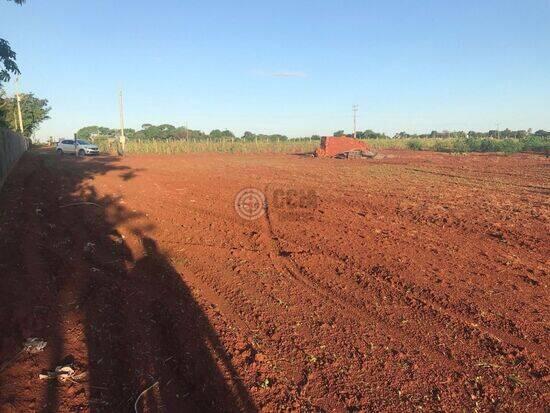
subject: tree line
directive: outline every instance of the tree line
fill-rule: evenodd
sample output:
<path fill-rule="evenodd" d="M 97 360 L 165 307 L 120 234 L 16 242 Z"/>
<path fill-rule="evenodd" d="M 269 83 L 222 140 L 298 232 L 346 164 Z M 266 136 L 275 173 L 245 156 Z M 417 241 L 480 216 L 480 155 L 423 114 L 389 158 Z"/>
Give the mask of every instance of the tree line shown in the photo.
<path fill-rule="evenodd" d="M 249 141 L 259 140 L 280 141 L 284 141 L 289 139 L 286 135 L 274 134 L 270 135 L 264 134 L 256 134 L 246 130 L 243 135 L 239 137 L 229 130 L 214 129 L 208 133 L 198 130 L 189 129 L 184 126 L 177 127 L 170 124 L 155 125 L 147 123 L 141 125 L 141 129 L 137 131 L 131 128 L 124 129 L 124 134 L 128 139 L 145 140 L 157 139 L 160 140 L 191 140 L 195 141 L 202 140 L 210 140 L 214 141 L 231 140 L 239 139 Z M 113 129 L 106 127 L 93 125 L 81 128 L 76 133 L 77 139 L 91 140 L 115 137 L 121 132 L 117 129 Z"/>
<path fill-rule="evenodd" d="M 189 129 L 184 126 L 177 127 L 170 124 L 155 125 L 147 123 L 142 125 L 140 130 L 129 128 L 125 129 L 125 135 L 128 139 L 145 140 L 186 140 L 195 141 L 208 140 L 215 141 L 230 140 L 253 141 L 287 141 L 290 137 L 280 134 L 258 134 L 248 131 L 244 132 L 242 136 L 237 136 L 230 130 L 214 129 L 208 133 L 198 130 Z M 359 139 L 397 139 L 406 138 L 413 139 L 436 138 L 496 138 L 504 139 L 513 138 L 520 139 L 532 136 L 544 138 L 550 138 L 550 132 L 541 129 L 534 132 L 530 129 L 526 130 L 515 130 L 505 129 L 501 131 L 491 130 L 485 132 L 471 131 L 467 132 L 461 131 L 433 131 L 423 134 L 410 134 L 402 131 L 391 136 L 368 129 L 364 131 L 357 131 L 355 136 Z M 119 134 L 120 130 L 96 125 L 80 128 L 76 134 L 77 139 L 90 140 L 112 138 Z M 292 140 L 321 140 L 321 135 L 312 135 L 304 137 L 294 138 Z M 338 130 L 332 134 L 337 137 L 353 137 L 353 134 Z"/>
<path fill-rule="evenodd" d="M 434 130 L 429 133 L 419 134 L 410 134 L 404 131 L 397 133 L 391 138 L 395 139 L 406 138 L 415 139 L 438 138 L 479 138 L 508 139 L 512 138 L 519 139 L 527 138 L 533 136 L 544 138 L 550 138 L 550 131 L 540 129 L 534 132 L 530 129 L 524 130 L 512 130 L 508 129 L 501 130 L 490 130 L 485 132 L 475 131 L 436 131 Z M 383 133 L 378 133 L 371 130 L 367 130 L 363 132 L 357 131 L 355 136 L 359 139 L 387 139 L 391 137 Z M 353 138 L 353 134 L 346 134 L 342 129 L 333 133 L 333 136 L 339 137 L 344 136 Z"/>
<path fill-rule="evenodd" d="M 409 134 L 405 132 L 399 132 L 393 137 L 398 138 L 415 138 L 419 139 L 428 138 L 479 138 L 508 139 L 512 138 L 519 139 L 523 139 L 532 136 L 542 137 L 545 138 L 550 137 L 550 131 L 546 131 L 541 129 L 533 132 L 531 128 L 526 130 L 511 130 L 507 128 L 503 130 L 490 130 L 485 132 L 471 131 L 466 132 L 464 131 L 432 131 L 428 134 Z"/>

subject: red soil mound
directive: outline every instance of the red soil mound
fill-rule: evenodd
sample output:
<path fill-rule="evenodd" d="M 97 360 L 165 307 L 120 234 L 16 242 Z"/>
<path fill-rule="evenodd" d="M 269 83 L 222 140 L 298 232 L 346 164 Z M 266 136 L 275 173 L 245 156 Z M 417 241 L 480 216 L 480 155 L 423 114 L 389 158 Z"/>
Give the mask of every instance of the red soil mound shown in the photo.
<path fill-rule="evenodd" d="M 368 151 L 369 149 L 367 145 L 359 140 L 353 138 L 345 137 L 336 137 L 332 136 L 330 137 L 323 137 L 321 140 L 320 148 L 317 149 L 315 153 L 317 157 L 331 157 L 339 154 L 345 152 L 356 150 L 361 150 Z"/>

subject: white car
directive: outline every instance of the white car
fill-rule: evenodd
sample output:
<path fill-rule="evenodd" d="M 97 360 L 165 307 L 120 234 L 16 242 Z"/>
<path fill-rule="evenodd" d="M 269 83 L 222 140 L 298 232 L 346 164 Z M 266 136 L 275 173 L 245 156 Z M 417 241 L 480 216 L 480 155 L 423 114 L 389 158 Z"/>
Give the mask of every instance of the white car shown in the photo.
<path fill-rule="evenodd" d="M 73 154 L 77 153 L 79 156 L 92 155 L 99 155 L 99 150 L 98 146 L 86 141 L 82 140 L 76 140 L 77 143 L 75 147 L 75 140 L 71 139 L 63 139 L 58 142 L 56 152 L 61 155 L 66 154 Z"/>

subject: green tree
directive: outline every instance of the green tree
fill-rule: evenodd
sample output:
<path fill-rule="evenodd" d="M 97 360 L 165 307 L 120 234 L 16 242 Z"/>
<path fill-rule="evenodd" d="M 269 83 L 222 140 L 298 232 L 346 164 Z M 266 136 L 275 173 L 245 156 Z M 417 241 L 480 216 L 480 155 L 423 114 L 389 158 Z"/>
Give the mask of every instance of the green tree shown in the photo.
<path fill-rule="evenodd" d="M 334 131 L 333 136 L 338 137 L 344 136 L 345 134 L 343 130 L 339 130 L 335 132 Z"/>
<path fill-rule="evenodd" d="M 19 69 L 15 61 L 16 57 L 16 53 L 12 50 L 7 40 L 0 38 L 0 82 L 6 82 L 10 80 L 10 74 L 16 75 L 20 73 Z M 11 0 L 20 5 L 26 1 L 24 0 Z"/>
<path fill-rule="evenodd" d="M 215 129 L 210 132 L 209 137 L 214 140 L 229 139 L 233 138 L 235 137 L 233 133 L 227 129 L 225 130 L 224 130 Z"/>
<path fill-rule="evenodd" d="M 223 134 L 221 130 L 217 129 L 215 129 L 211 131 L 209 135 L 211 139 L 219 139 L 223 138 Z"/>
<path fill-rule="evenodd" d="M 527 136 L 527 131 L 523 130 L 520 130 L 516 131 L 516 137 L 519 138 L 523 139 L 527 137 L 528 135 Z"/>
<path fill-rule="evenodd" d="M 23 134 L 28 137 L 32 135 L 43 121 L 49 119 L 48 113 L 49 113 L 51 109 L 48 105 L 48 100 L 35 97 L 33 93 L 20 95 L 21 101 L 21 109 L 24 132 Z M 5 121 L 11 129 L 18 130 L 17 102 L 15 98 L 8 98 L 4 100 L 3 110 L 4 110 Z"/>
<path fill-rule="evenodd" d="M 89 139 L 93 136 L 114 136 L 116 131 L 107 127 L 97 126 L 89 126 L 79 129 L 76 133 L 77 138 L 85 140 Z M 126 134 L 130 129 L 125 129 Z"/>
<path fill-rule="evenodd" d="M 162 124 L 157 127 L 160 131 L 167 132 L 174 131 L 176 129 L 173 125 L 167 124 Z"/>
<path fill-rule="evenodd" d="M 20 72 L 18 67 L 15 61 L 16 54 L 11 48 L 8 42 L 4 39 L 0 39 L 0 82 L 6 82 L 10 80 L 10 74 L 19 74 Z"/>
<path fill-rule="evenodd" d="M 245 131 L 242 137 L 243 140 L 247 140 L 249 141 L 254 140 L 258 137 L 256 135 L 249 131 Z"/>
<path fill-rule="evenodd" d="M 222 131 L 222 136 L 226 138 L 235 138 L 235 135 L 230 130 L 226 129 Z"/>

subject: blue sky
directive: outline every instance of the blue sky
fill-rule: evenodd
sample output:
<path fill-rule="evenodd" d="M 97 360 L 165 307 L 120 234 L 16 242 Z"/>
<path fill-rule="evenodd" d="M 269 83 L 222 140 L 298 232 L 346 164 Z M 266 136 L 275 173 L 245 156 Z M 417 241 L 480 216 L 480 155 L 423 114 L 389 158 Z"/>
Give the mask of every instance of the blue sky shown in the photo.
<path fill-rule="evenodd" d="M 10 41 L 22 73 L 21 88 L 51 100 L 51 116 L 38 133 L 39 137 L 71 135 L 81 126 L 97 124 L 116 128 L 118 120 L 117 97 L 119 88 L 124 88 L 127 126 L 137 128 L 144 123 L 170 123 L 205 130 L 228 128 L 239 134 L 247 130 L 260 133 L 283 133 L 293 136 L 329 134 L 338 129 L 352 130 L 352 104 L 359 104 L 358 130 L 371 129 L 392 134 L 401 130 L 420 132 L 435 130 L 489 130 L 497 127 L 550 129 L 550 0 L 437 0 L 377 1 L 359 0 L 199 1 L 165 0 L 161 2 L 133 0 L 29 0 L 22 6 L 0 0 L 0 36 Z"/>

